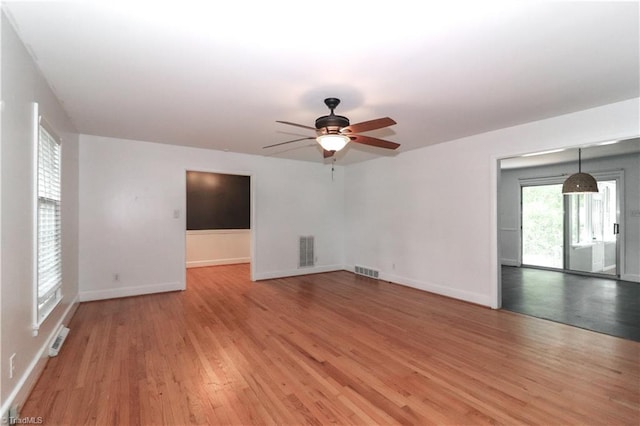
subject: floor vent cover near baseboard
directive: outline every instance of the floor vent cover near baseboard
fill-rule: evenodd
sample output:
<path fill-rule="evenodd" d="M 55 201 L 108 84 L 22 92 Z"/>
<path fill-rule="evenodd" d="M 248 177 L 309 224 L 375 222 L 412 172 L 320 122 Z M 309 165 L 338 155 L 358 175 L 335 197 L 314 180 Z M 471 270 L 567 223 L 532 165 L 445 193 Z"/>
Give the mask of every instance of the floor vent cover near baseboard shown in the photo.
<path fill-rule="evenodd" d="M 315 254 L 314 251 L 314 236 L 301 236 L 299 240 L 299 267 L 313 267 L 314 265 Z"/>
<path fill-rule="evenodd" d="M 49 350 L 49 357 L 53 357 L 57 356 L 70 330 L 62 325 Z"/>
<path fill-rule="evenodd" d="M 372 269 L 359 266 L 355 265 L 355 272 L 356 274 L 366 276 L 372 278 L 378 279 L 379 277 L 379 271 L 377 270 Z"/>

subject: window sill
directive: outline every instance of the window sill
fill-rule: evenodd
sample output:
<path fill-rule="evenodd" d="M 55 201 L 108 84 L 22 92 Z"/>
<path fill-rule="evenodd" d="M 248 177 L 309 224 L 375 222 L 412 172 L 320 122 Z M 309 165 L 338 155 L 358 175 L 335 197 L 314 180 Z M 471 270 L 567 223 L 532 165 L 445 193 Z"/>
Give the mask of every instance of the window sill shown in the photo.
<path fill-rule="evenodd" d="M 33 337 L 38 336 L 40 328 L 50 315 L 60 303 L 63 297 L 61 293 L 59 293 L 53 302 L 49 304 L 43 312 L 38 312 L 38 320 L 37 324 L 34 324 L 32 328 L 33 333 Z"/>

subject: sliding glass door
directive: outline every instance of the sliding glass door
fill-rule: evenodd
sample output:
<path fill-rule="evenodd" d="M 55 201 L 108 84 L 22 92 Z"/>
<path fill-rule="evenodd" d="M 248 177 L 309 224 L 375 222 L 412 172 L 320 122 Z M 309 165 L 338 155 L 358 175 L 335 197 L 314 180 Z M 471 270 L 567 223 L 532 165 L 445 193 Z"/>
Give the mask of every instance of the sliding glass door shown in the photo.
<path fill-rule="evenodd" d="M 617 180 L 598 181 L 599 193 L 574 195 L 568 197 L 568 234 L 569 248 L 566 252 L 566 261 L 568 265 L 568 269 L 587 272 L 617 274 L 617 236 L 618 232 L 617 213 Z"/>
<path fill-rule="evenodd" d="M 618 275 L 618 216 L 619 208 L 617 179 L 598 180 L 599 193 L 563 196 L 561 192 L 562 183 L 530 186 L 522 186 L 521 194 L 522 206 L 522 264 L 527 265 L 571 270 L 594 273 Z"/>
<path fill-rule="evenodd" d="M 522 264 L 558 268 L 564 268 L 564 214 L 562 188 L 562 184 L 522 186 Z"/>

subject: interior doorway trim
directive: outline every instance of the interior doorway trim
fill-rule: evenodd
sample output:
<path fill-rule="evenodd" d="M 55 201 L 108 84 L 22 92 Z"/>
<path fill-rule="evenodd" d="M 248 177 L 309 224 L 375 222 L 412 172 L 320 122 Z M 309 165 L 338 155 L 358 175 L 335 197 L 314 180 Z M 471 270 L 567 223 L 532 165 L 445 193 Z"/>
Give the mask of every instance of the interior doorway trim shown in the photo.
<path fill-rule="evenodd" d="M 639 137 L 637 133 L 630 134 L 609 134 L 599 140 L 584 140 L 560 146 L 555 145 L 533 147 L 527 150 L 515 152 L 511 151 L 491 154 L 489 160 L 489 184 L 490 204 L 489 219 L 490 235 L 489 248 L 490 252 L 489 267 L 489 275 L 490 283 L 489 294 L 491 302 L 490 307 L 494 309 L 500 309 L 502 306 L 502 287 L 500 245 L 500 225 L 498 212 L 500 199 L 499 190 L 501 183 L 501 161 L 506 159 L 515 157 L 534 152 L 538 152 L 546 150 L 564 148 L 575 148 L 596 145 L 600 142 L 614 140 L 618 140 L 622 141 Z M 621 280 L 627 279 L 621 274 Z M 628 281 L 636 281 L 634 278 Z"/>

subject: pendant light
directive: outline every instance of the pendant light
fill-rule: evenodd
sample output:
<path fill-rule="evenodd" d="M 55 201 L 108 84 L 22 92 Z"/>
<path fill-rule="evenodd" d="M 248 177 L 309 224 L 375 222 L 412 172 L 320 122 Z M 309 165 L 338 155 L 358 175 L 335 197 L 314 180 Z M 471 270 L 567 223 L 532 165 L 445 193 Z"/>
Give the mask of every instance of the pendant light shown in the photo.
<path fill-rule="evenodd" d="M 562 193 L 565 195 L 577 194 L 594 193 L 599 193 L 596 179 L 589 174 L 581 172 L 581 148 L 578 149 L 579 159 L 579 168 L 578 173 L 572 175 L 567 178 L 563 184 Z"/>

